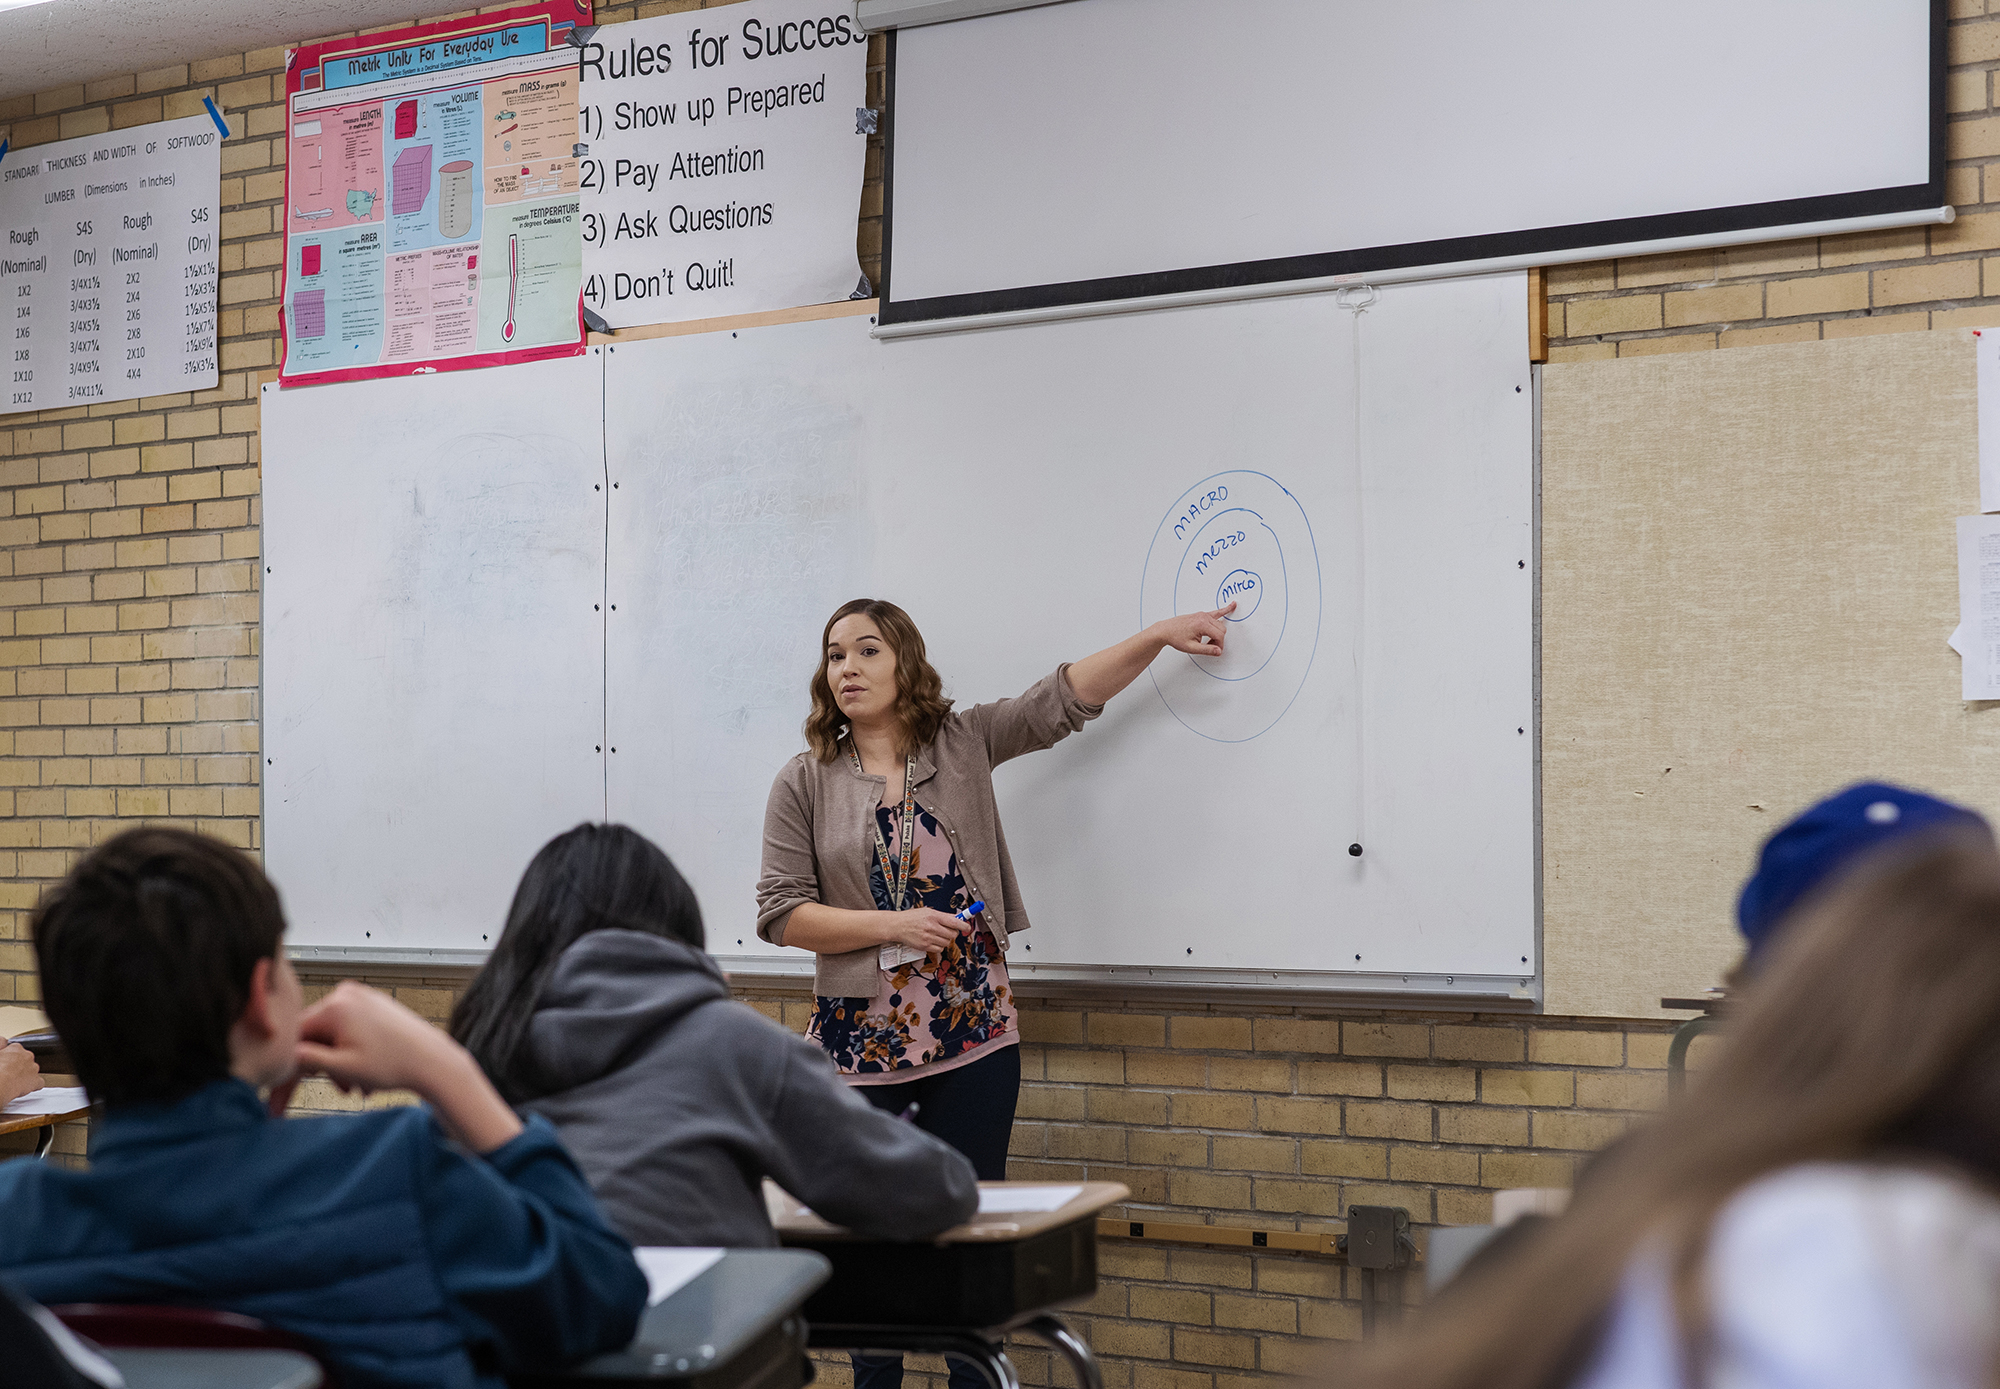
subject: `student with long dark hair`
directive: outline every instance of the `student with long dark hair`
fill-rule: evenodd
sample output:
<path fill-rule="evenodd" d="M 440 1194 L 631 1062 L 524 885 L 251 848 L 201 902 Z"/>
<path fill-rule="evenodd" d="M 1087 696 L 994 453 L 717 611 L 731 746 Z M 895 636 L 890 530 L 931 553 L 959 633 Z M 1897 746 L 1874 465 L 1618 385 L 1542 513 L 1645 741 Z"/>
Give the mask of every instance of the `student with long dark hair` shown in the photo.
<path fill-rule="evenodd" d="M 1720 1061 L 1676 1108 L 1603 1157 L 1563 1217 L 1463 1275 L 1404 1334 L 1349 1361 L 1337 1381 L 1377 1389 L 1678 1389 L 1682 1386 L 1972 1389 L 2000 1384 L 2000 856 L 1984 823 L 1967 813 L 1864 855 L 1800 900 L 1758 955 Z"/>
<path fill-rule="evenodd" d="M 516 891 L 500 941 L 452 1015 L 451 1030 L 509 1100 L 550 1120 L 577 1159 L 613 1224 L 638 1245 L 770 1246 L 776 1243 L 760 1191 L 765 1175 L 831 1220 L 883 1238 L 920 1239 L 966 1219 L 977 1207 L 976 1182 L 970 1163 L 943 1144 L 852 1096 L 819 1050 L 736 1001 L 710 956 L 694 892 L 660 848 L 625 826 L 585 824 L 551 840 L 531 861 Z"/>

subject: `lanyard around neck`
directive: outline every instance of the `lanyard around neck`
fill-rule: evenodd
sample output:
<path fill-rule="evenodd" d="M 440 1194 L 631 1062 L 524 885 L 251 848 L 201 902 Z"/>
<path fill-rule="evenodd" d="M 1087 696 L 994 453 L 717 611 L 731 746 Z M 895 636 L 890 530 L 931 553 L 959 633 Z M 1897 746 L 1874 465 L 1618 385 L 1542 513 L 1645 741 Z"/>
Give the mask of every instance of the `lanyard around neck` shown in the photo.
<path fill-rule="evenodd" d="M 913 750 L 906 757 L 905 785 L 900 814 L 900 873 L 892 859 L 877 816 L 871 811 L 869 818 L 878 857 L 893 904 L 893 910 L 902 911 L 909 881 L 914 845 L 914 787 L 915 755 Z M 855 771 L 866 775 L 851 735 L 847 742 L 848 755 Z"/>

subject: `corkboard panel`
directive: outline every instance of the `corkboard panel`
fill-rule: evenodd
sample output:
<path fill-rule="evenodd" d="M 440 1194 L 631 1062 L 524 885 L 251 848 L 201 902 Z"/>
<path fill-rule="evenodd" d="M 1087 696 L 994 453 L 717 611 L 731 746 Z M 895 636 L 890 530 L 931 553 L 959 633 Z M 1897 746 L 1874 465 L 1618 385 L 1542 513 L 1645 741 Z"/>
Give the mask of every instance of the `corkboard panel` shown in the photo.
<path fill-rule="evenodd" d="M 1733 925 L 1734 898 L 1765 836 L 1825 792 L 1866 776 L 1904 781 L 2000 814 L 2000 704 L 1960 701 L 1960 660 L 1945 644 L 1958 618 L 1954 518 L 1978 509 L 1973 334 L 1958 330 L 1549 366 L 1543 370 L 1542 535 L 1542 705 L 1545 1009 L 1552 1014 L 1657 1017 L 1662 995 L 1685 995 L 1712 984 L 1740 953 Z"/>

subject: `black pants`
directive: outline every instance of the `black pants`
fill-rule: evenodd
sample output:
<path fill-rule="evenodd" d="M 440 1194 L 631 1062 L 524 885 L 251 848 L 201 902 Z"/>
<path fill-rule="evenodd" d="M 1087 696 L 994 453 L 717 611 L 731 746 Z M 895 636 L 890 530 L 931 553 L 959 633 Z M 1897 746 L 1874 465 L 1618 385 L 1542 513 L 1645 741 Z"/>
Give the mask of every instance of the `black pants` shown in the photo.
<path fill-rule="evenodd" d="M 878 1108 L 900 1115 L 916 1104 L 915 1124 L 969 1158 L 980 1180 L 1005 1180 L 1007 1154 L 1020 1086 L 1019 1045 L 1007 1045 L 963 1067 L 901 1084 L 856 1087 L 859 1093 Z M 903 1360 L 901 1356 L 872 1356 L 852 1354 L 855 1389 L 901 1389 Z M 954 1358 L 949 1360 L 951 1389 L 986 1389 L 984 1375 Z M 893 1301 L 894 1289 L 883 1289 L 885 1300 Z"/>

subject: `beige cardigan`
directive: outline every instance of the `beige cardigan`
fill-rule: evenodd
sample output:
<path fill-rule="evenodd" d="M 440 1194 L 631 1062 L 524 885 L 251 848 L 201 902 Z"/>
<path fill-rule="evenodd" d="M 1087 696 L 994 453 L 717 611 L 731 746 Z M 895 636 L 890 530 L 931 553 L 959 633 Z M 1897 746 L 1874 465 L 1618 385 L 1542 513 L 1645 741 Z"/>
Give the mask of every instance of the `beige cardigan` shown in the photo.
<path fill-rule="evenodd" d="M 991 780 L 992 768 L 1015 757 L 1051 746 L 1099 715 L 1103 706 L 1083 704 L 1068 682 L 1065 664 L 1020 696 L 949 713 L 934 742 L 917 753 L 917 799 L 947 833 L 969 891 L 986 903 L 984 919 L 1003 952 L 1011 934 L 1029 928 L 999 817 Z M 823 764 L 809 750 L 789 761 L 774 780 L 765 816 L 762 869 L 757 889 L 759 936 L 781 947 L 791 910 L 810 901 L 849 910 L 876 910 L 868 883 L 875 849 L 869 823 L 885 789 L 885 777 L 859 773 L 845 754 Z M 822 997 L 873 997 L 880 981 L 877 946 L 816 958 L 815 992 Z"/>

